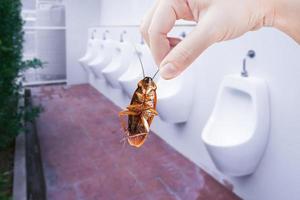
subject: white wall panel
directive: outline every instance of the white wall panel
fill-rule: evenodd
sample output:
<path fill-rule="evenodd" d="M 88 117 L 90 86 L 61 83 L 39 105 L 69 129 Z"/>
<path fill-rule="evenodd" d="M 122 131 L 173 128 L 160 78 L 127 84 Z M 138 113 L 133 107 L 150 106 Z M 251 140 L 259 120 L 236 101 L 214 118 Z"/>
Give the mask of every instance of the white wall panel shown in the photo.
<path fill-rule="evenodd" d="M 88 27 L 99 25 L 100 21 L 100 15 L 101 11 L 100 6 L 101 0 L 84 0 L 86 1 L 78 0 L 65 0 L 66 8 L 66 34 L 67 42 L 66 40 L 67 66 L 67 84 L 73 84 L 86 83 L 87 79 L 83 72 L 83 71 L 78 62 L 78 60 L 84 53 L 86 46 L 88 31 Z"/>

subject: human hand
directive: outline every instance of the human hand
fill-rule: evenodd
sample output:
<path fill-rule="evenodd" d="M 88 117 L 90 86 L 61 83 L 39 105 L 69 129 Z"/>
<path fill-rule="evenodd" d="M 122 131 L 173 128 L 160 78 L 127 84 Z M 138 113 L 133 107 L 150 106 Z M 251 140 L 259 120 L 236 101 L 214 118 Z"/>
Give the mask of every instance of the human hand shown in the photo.
<path fill-rule="evenodd" d="M 146 42 L 150 48 L 155 61 L 159 65 L 161 76 L 166 79 L 171 79 L 177 76 L 183 71 L 207 48 L 214 43 L 231 39 L 238 37 L 249 31 L 258 29 L 264 26 L 273 26 L 287 33 L 300 43 L 300 0 L 204 0 L 156 0 L 155 5 L 149 11 L 144 18 L 141 24 L 141 32 Z M 197 22 L 197 24 L 192 32 L 184 39 L 172 38 L 167 36 L 168 32 L 172 29 L 177 19 L 183 19 Z"/>

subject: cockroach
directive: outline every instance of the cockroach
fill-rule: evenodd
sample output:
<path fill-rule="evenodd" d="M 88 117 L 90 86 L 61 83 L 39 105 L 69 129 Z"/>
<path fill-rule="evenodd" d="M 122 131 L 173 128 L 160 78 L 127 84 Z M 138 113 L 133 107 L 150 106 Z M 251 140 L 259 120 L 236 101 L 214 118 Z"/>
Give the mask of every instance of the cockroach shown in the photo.
<path fill-rule="evenodd" d="M 125 132 L 127 141 L 132 146 L 137 147 L 141 147 L 144 143 L 148 135 L 150 130 L 150 126 L 154 118 L 158 113 L 156 110 L 157 97 L 156 92 L 157 87 L 154 81 L 154 79 L 159 70 L 157 70 L 153 77 L 145 76 L 144 68 L 139 54 L 135 48 L 142 69 L 143 75 L 143 79 L 138 82 L 137 87 L 132 97 L 130 104 L 126 109 L 119 112 L 119 116 L 122 123 L 122 126 Z M 128 122 L 127 126 L 122 120 L 122 116 L 128 116 Z"/>

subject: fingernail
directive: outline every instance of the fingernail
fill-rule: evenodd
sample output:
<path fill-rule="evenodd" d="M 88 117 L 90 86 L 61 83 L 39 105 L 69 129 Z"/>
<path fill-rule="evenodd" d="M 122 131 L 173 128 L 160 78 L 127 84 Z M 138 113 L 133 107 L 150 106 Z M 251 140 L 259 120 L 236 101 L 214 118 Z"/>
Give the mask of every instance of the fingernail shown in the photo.
<path fill-rule="evenodd" d="M 169 63 L 167 63 L 167 64 L 161 67 L 160 74 L 163 78 L 168 79 L 170 79 L 176 76 L 179 72 L 173 64 Z"/>

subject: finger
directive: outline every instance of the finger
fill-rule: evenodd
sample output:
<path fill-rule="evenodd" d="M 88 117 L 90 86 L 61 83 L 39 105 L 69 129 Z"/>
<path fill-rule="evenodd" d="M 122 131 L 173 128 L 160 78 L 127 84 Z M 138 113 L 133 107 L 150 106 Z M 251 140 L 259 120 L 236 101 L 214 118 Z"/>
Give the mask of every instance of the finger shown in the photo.
<path fill-rule="evenodd" d="M 190 65 L 202 52 L 212 44 L 217 41 L 217 26 L 216 17 L 208 14 L 202 18 L 200 22 L 190 34 L 183 40 L 179 43 L 167 54 L 163 60 L 160 65 L 160 72 L 161 76 L 165 79 L 171 79 L 176 77 Z"/>
<path fill-rule="evenodd" d="M 162 0 L 159 4 L 153 15 L 153 17 L 148 31 L 150 46 L 151 51 L 153 56 L 156 63 L 159 64 L 166 55 L 170 50 L 172 46 L 171 46 L 167 37 L 168 32 L 172 29 L 177 19 L 186 19 L 190 20 L 193 19 L 190 8 L 188 6 L 187 1 L 181 0 L 173 1 L 175 0 Z"/>
<path fill-rule="evenodd" d="M 140 31 L 145 41 L 150 48 L 150 46 L 148 32 L 148 30 L 152 20 L 152 17 L 159 3 L 159 0 L 156 0 L 156 1 L 149 11 L 146 13 L 141 22 L 140 27 Z"/>

